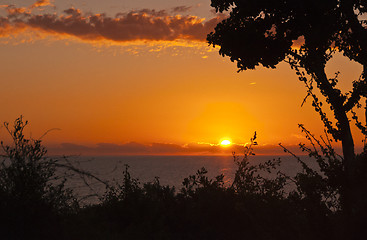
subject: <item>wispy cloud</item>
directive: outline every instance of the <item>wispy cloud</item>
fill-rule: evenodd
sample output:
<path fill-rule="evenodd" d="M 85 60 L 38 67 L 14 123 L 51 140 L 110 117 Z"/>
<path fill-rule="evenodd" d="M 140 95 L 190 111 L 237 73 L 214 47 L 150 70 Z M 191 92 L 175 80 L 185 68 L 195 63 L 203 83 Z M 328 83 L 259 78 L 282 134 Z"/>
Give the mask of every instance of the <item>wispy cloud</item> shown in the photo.
<path fill-rule="evenodd" d="M 191 6 L 179 6 L 172 8 L 172 12 L 177 13 L 181 13 L 190 12 L 188 11 L 192 10 L 193 7 Z"/>
<path fill-rule="evenodd" d="M 234 152 L 239 156 L 243 155 L 245 149 L 244 144 L 235 144 L 225 147 L 218 145 L 220 144 L 198 143 L 192 143 L 183 145 L 168 143 L 155 143 L 145 144 L 134 142 L 129 142 L 123 144 L 105 143 L 101 143 L 91 146 L 87 146 L 79 144 L 69 143 L 63 143 L 57 146 L 48 147 L 50 154 L 91 155 L 230 155 Z M 282 148 L 277 145 L 257 145 L 254 150 L 257 155 L 281 155 L 285 154 Z M 286 146 L 291 151 L 298 154 L 302 154 L 298 145 Z"/>
<path fill-rule="evenodd" d="M 53 154 L 72 154 L 95 155 L 196 155 L 207 154 L 211 155 L 230 154 L 234 151 L 237 152 L 243 152 L 243 145 L 238 145 L 234 144 L 230 147 L 222 147 L 216 144 L 202 143 L 194 143 L 183 145 L 174 144 L 168 143 L 157 143 L 145 144 L 133 142 L 123 144 L 103 143 L 99 143 L 93 146 L 86 146 L 78 144 L 68 143 L 62 143 L 57 147 L 49 148 L 52 155 Z"/>
<path fill-rule="evenodd" d="M 53 6 L 53 5 L 50 0 L 39 0 L 37 1 L 29 7 L 32 8 L 30 9 L 41 7 L 49 6 Z"/>
<path fill-rule="evenodd" d="M 9 5 L 0 5 L 0 9 L 6 9 L 4 10 L 8 13 L 8 17 L 12 18 L 16 18 L 20 16 L 25 17 L 23 16 L 27 15 L 29 16 L 32 12 L 32 10 L 37 9 L 39 10 L 40 8 L 50 6 L 54 6 L 51 2 L 50 0 L 38 0 L 33 4 L 27 7 L 16 7 L 16 6 L 11 4 Z"/>
<path fill-rule="evenodd" d="M 114 17 L 110 17 L 105 14 L 85 14 L 80 9 L 70 8 L 63 11 L 63 14 L 36 14 L 32 13 L 31 9 L 43 6 L 49 6 L 52 4 L 47 0 L 41 0 L 27 8 L 18 8 L 14 6 L 3 6 L 7 12 L 7 16 L 0 17 L 0 37 L 5 37 L 28 30 L 50 35 L 56 35 L 64 37 L 72 37 L 77 38 L 83 41 L 90 41 L 94 42 L 103 41 L 110 41 L 122 43 L 138 41 L 174 41 L 178 40 L 199 41 L 205 41 L 207 34 L 213 30 L 217 23 L 224 19 L 224 15 L 216 16 L 208 20 L 194 16 L 169 15 L 165 10 L 158 11 L 149 9 L 145 9 L 138 11 L 131 11 L 127 13 L 119 13 Z M 181 6 L 174 9 L 174 11 L 188 11 L 189 7 Z"/>

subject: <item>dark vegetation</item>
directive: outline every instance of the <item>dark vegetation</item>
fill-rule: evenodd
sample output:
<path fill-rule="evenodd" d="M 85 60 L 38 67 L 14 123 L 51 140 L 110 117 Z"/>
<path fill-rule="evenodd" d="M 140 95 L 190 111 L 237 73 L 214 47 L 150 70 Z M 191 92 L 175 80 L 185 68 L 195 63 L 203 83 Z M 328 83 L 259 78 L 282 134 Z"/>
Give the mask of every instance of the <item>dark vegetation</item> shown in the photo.
<path fill-rule="evenodd" d="M 351 129 L 351 122 L 355 122 L 356 126 L 365 137 L 367 133 L 366 125 L 361 122 L 356 111 L 362 107 L 361 99 L 365 98 L 365 117 L 367 117 L 367 1 L 363 0 L 266 0 L 212 0 L 211 5 L 218 12 L 229 12 L 229 17 L 217 25 L 214 32 L 210 33 L 207 38 L 209 44 L 220 47 L 219 53 L 223 56 L 229 56 L 232 62 L 237 62 L 238 72 L 262 66 L 268 68 L 275 68 L 281 62 L 287 62 L 307 88 L 307 94 L 303 103 L 310 97 L 312 101 L 312 105 L 319 114 L 327 132 L 332 136 L 331 140 L 340 141 L 342 146 L 342 152 L 341 164 L 319 165 L 330 181 L 331 186 L 338 191 L 344 222 L 343 226 L 349 234 L 349 239 L 354 239 L 359 237 L 356 225 L 363 225 L 360 220 L 363 207 L 358 199 L 365 201 L 365 179 L 364 166 L 366 165 L 365 152 L 359 155 L 355 153 L 354 139 Z M 328 62 L 337 54 L 342 55 L 362 67 L 362 71 L 358 79 L 351 79 L 353 86 L 349 92 L 343 93 L 339 87 L 339 71 L 332 76 L 328 76 L 326 69 Z M 319 177 L 315 177 L 315 184 L 319 185 L 323 182 Z M 328 170 L 331 166 L 338 168 L 335 173 Z M 331 114 L 326 114 L 325 106 L 329 107 Z M 330 150 L 326 151 L 324 156 L 328 157 Z"/>
<path fill-rule="evenodd" d="M 61 168 L 76 172 L 86 177 L 93 177 L 90 173 L 84 172 L 60 161 L 47 157 L 45 148 L 41 145 L 41 141 L 25 138 L 23 131 L 27 123 L 20 118 L 15 121 L 13 128 L 5 125 L 14 140 L 12 146 L 2 143 L 3 153 L 0 169 L 0 185 L 1 239 L 350 239 L 349 234 L 344 226 L 345 218 L 341 206 L 340 192 L 342 188 L 342 158 L 334 152 L 328 141 L 319 141 L 304 129 L 312 148 L 301 145 L 304 151 L 316 160 L 320 170 L 311 169 L 299 158 L 295 158 L 302 166 L 302 171 L 292 178 L 278 171 L 279 158 L 256 165 L 250 164 L 249 159 L 256 144 L 256 134 L 251 140 L 252 144 L 246 147 L 243 157 L 233 156 L 238 167 L 232 185 L 226 186 L 223 181 L 223 174 L 210 180 L 206 175 L 207 171 L 203 168 L 195 174 L 184 179 L 181 189 L 161 185 L 157 177 L 153 182 L 141 184 L 129 173 L 127 165 L 122 174 L 123 178 L 120 182 L 112 183 L 105 182 L 106 192 L 98 198 L 100 203 L 82 206 L 69 188 L 65 187 L 68 175 L 59 175 L 65 171 L 55 171 Z M 366 156 L 363 152 L 358 158 L 358 170 L 360 174 L 355 176 L 358 192 L 356 193 L 355 210 L 362 220 L 358 224 L 364 224 L 367 201 L 366 166 Z M 355 225 L 355 231 L 362 234 L 364 230 L 361 225 Z M 291 192 L 285 189 L 290 184 L 294 184 Z M 265 177 L 268 172 L 274 172 L 273 177 Z"/>
<path fill-rule="evenodd" d="M 19 117 L 12 128 L 5 124 L 13 139 L 13 145 L 2 144 L 3 154 L 0 169 L 0 234 L 2 239 L 305 239 L 367 239 L 367 147 L 360 154 L 356 154 L 350 124 L 352 118 L 363 135 L 367 134 L 366 126 L 361 123 L 355 111 L 362 106 L 361 99 L 367 97 L 367 23 L 365 19 L 367 11 L 367 1 L 358 0 L 212 0 L 212 5 L 218 12 L 229 11 L 230 16 L 218 25 L 208 37 L 209 44 L 220 46 L 220 54 L 230 57 L 232 61 L 236 61 L 239 71 L 253 69 L 258 65 L 273 68 L 282 61 L 289 63 L 308 90 L 305 100 L 310 97 L 325 126 L 326 136 L 317 139 L 300 124 L 301 129 L 309 141 L 308 145 L 300 144 L 301 149 L 317 162 L 319 169 L 311 169 L 302 159 L 294 156 L 303 168 L 294 178 L 277 171 L 280 160 L 273 160 L 257 165 L 251 165 L 249 161 L 256 138 L 256 134 L 246 149 L 243 158 L 234 157 L 238 167 L 232 186 L 224 186 L 223 175 L 209 180 L 204 169 L 183 180 L 181 189 L 161 185 L 158 178 L 149 183 L 141 184 L 129 172 L 127 166 L 123 174 L 123 181 L 115 183 L 105 183 L 106 189 L 98 204 L 82 206 L 71 190 L 66 187 L 68 172 L 76 173 L 83 177 L 94 177 L 93 175 L 76 168 L 67 162 L 47 157 L 45 149 L 39 140 L 27 139 L 23 133 L 26 123 Z M 338 52 L 364 67 L 360 78 L 353 81 L 353 90 L 344 94 L 338 87 L 338 74 L 328 78 L 325 69 L 328 61 Z M 339 156 L 332 147 L 332 141 L 341 141 L 343 154 Z M 323 109 L 324 101 L 334 115 L 329 117 Z M 265 177 L 264 173 L 272 172 L 275 177 Z M 287 190 L 290 183 L 293 187 L 291 191 Z"/>

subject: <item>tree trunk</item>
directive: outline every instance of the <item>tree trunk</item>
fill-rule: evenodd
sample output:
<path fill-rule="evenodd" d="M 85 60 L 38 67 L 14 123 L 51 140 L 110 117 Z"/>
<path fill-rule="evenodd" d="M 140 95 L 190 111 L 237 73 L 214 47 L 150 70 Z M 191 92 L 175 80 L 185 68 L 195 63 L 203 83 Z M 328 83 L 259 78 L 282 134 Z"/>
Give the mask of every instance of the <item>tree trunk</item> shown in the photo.
<path fill-rule="evenodd" d="M 317 67 L 314 72 L 316 82 L 317 82 L 322 93 L 327 99 L 330 104 L 333 108 L 334 115 L 337 122 L 338 138 L 342 143 L 343 159 L 343 177 L 342 185 L 340 190 L 341 204 L 345 219 L 344 223 L 347 230 L 348 239 L 357 239 L 356 233 L 354 230 L 355 222 L 354 203 L 354 199 L 353 195 L 355 186 L 353 180 L 355 169 L 354 170 L 355 155 L 354 142 L 347 113 L 344 108 L 344 100 L 339 90 L 333 88 L 326 75 L 324 67 Z"/>

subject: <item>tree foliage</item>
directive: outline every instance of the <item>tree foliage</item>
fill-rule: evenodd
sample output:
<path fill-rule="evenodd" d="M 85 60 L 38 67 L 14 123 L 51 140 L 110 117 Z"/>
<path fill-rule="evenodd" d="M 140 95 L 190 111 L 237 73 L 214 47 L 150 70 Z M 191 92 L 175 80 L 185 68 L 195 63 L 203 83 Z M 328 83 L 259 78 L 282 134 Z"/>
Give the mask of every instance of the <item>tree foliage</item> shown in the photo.
<path fill-rule="evenodd" d="M 229 56 L 232 61 L 236 61 L 239 71 L 255 68 L 260 65 L 270 68 L 275 68 L 277 64 L 283 61 L 288 62 L 308 88 L 308 96 L 313 96 L 313 105 L 320 114 L 325 125 L 334 138 L 342 141 L 345 161 L 351 161 L 354 157 L 354 144 L 347 115 L 354 107 L 358 107 L 360 98 L 367 96 L 367 86 L 366 82 L 367 70 L 367 23 L 364 19 L 367 12 L 367 2 L 358 0 L 327 0 L 323 1 L 309 0 L 288 0 L 284 1 L 252 0 L 212 0 L 212 5 L 218 12 L 230 11 L 229 17 L 217 25 L 214 32 L 210 33 L 207 37 L 209 44 L 220 46 L 219 53 L 224 56 Z M 337 87 L 337 76 L 327 77 L 325 70 L 326 65 L 336 52 L 341 52 L 350 59 L 362 65 L 363 71 L 359 79 L 354 79 L 352 91 L 348 94 L 343 94 Z M 336 121 L 335 126 L 322 110 L 322 105 L 316 96 L 312 91 L 314 82 L 325 97 L 334 113 Z M 360 123 L 359 128 L 364 128 Z"/>
<path fill-rule="evenodd" d="M 208 35 L 208 40 L 210 44 L 221 46 L 220 54 L 231 57 L 231 61 L 237 61 L 239 70 L 253 69 L 260 64 L 266 67 L 274 67 L 288 57 L 294 58 L 311 73 L 315 72 L 312 68 L 322 68 L 330 58 L 334 50 L 341 51 L 351 59 L 365 66 L 367 57 L 367 38 L 366 21 L 361 19 L 362 14 L 367 13 L 367 2 L 359 0 L 327 0 L 323 1 L 311 0 L 276 0 L 272 1 L 264 0 L 212 0 L 211 6 L 220 12 L 230 11 L 230 16 L 217 25 L 215 32 Z"/>
<path fill-rule="evenodd" d="M 321 1 L 311 0 L 212 0 L 211 6 L 215 8 L 217 12 L 229 12 L 229 17 L 217 25 L 214 32 L 210 33 L 207 38 L 209 44 L 220 47 L 219 53 L 223 56 L 229 56 L 231 60 L 237 62 L 238 71 L 253 69 L 260 65 L 269 68 L 274 68 L 281 62 L 287 62 L 305 85 L 307 89 L 306 99 L 311 96 L 313 106 L 320 115 L 326 129 L 336 141 L 341 141 L 343 153 L 341 160 L 342 164 L 338 169 L 337 178 L 340 185 L 341 205 L 351 223 L 355 221 L 357 208 L 355 198 L 357 175 L 357 166 L 361 161 L 361 155 L 356 157 L 353 138 L 350 125 L 350 113 L 361 133 L 367 135 L 366 126 L 358 118 L 355 109 L 362 106 L 360 102 L 362 97 L 367 98 L 367 1 L 357 0 L 325 0 Z M 350 92 L 344 93 L 338 88 L 338 73 L 333 76 L 327 76 L 325 68 L 329 60 L 338 52 L 355 62 L 361 65 L 363 69 L 358 80 L 353 78 L 353 88 Z M 327 116 L 322 102 L 314 91 L 316 85 L 334 115 L 333 117 Z M 316 182 L 321 183 L 323 179 L 319 178 Z M 330 179 L 336 179 L 331 176 L 327 175 Z M 326 166 L 325 170 L 332 166 Z"/>

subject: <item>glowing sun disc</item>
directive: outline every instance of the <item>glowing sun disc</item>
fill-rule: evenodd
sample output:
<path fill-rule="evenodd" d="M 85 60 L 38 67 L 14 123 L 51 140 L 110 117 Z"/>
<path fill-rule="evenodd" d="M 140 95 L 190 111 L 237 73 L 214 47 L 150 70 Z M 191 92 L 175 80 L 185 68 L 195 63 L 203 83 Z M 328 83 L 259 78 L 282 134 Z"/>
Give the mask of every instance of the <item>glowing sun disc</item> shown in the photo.
<path fill-rule="evenodd" d="M 226 139 L 222 141 L 221 144 L 221 145 L 226 146 L 230 145 L 232 143 L 228 140 Z"/>

